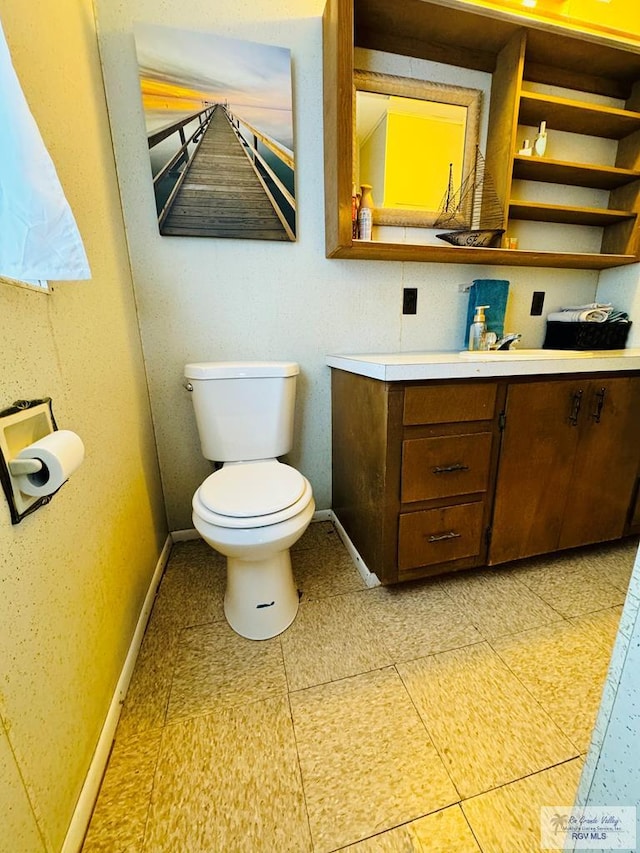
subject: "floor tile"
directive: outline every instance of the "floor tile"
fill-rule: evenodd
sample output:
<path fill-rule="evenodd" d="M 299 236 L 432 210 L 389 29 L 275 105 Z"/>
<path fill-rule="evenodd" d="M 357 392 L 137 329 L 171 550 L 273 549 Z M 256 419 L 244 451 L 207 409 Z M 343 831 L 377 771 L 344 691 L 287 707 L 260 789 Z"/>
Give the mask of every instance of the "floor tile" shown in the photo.
<path fill-rule="evenodd" d="M 512 576 L 497 569 L 452 575 L 441 580 L 443 589 L 447 592 L 487 640 L 507 634 L 522 632 L 527 629 L 559 620 L 561 616 L 551 607 Z"/>
<path fill-rule="evenodd" d="M 223 603 L 225 580 L 225 559 L 199 539 L 175 544 L 157 594 L 120 719 L 118 731 L 120 735 L 127 735 L 164 725 L 179 635 L 185 626 L 224 620 Z"/>
<path fill-rule="evenodd" d="M 345 548 L 339 543 L 328 548 L 313 548 L 291 552 L 292 566 L 297 585 L 302 592 L 302 601 L 304 601 L 366 589 L 366 585 Z"/>
<path fill-rule="evenodd" d="M 577 755 L 577 751 L 493 650 L 486 643 L 472 646 L 397 665 L 398 670 L 461 796 L 468 797 L 517 779 Z"/>
<path fill-rule="evenodd" d="M 538 576 L 524 572 L 517 575 L 518 580 L 565 617 L 572 617 L 614 606 L 624 603 L 625 593 L 603 577 L 603 573 L 591 564 L 584 564 L 569 571 L 560 570 L 553 574 Z"/>
<path fill-rule="evenodd" d="M 540 810 L 542 806 L 569 806 L 573 804 L 582 767 L 582 759 L 576 759 L 551 768 L 466 801 L 462 804 L 462 808 L 484 853 L 540 853 Z M 558 850 L 563 848 L 559 839 Z"/>
<path fill-rule="evenodd" d="M 307 528 L 305 532 L 296 543 L 292 546 L 292 551 L 306 550 L 312 548 L 344 548 L 332 522 L 328 521 L 323 522 L 312 522 Z"/>
<path fill-rule="evenodd" d="M 216 552 L 202 540 L 192 540 L 175 544 L 154 605 L 153 619 L 170 625 L 182 628 L 224 619 L 223 603 L 226 580 L 226 562 L 224 557 Z"/>
<path fill-rule="evenodd" d="M 157 729 L 138 736 L 116 740 L 102 784 L 82 850 L 85 853 L 113 853 L 118 850 L 132 853 L 141 851 L 153 784 L 153 780 L 160 747 L 161 730 Z"/>
<path fill-rule="evenodd" d="M 482 641 L 482 637 L 463 612 L 437 582 L 427 581 L 414 584 L 388 587 L 379 587 L 366 593 L 366 606 L 377 635 L 388 650 L 394 662 L 416 658 Z"/>
<path fill-rule="evenodd" d="M 240 851 L 255 853 L 307 853 L 311 848 L 292 725 L 286 697 L 277 697 L 235 708 L 222 709 L 211 715 L 186 720 L 167 726 L 164 732 L 145 837 L 144 853 L 204 853 Z"/>
<path fill-rule="evenodd" d="M 178 629 L 172 630 L 152 619 L 147 628 L 127 693 L 118 725 L 117 734 L 122 737 L 160 727 L 165 723 L 179 633 Z"/>
<path fill-rule="evenodd" d="M 609 608 L 570 619 L 569 621 L 585 630 L 589 636 L 602 645 L 610 656 L 619 628 L 622 611 L 622 605 L 617 607 Z"/>
<path fill-rule="evenodd" d="M 417 853 L 480 853 L 480 848 L 476 842 L 460 807 L 456 805 L 445 809 L 353 845 L 343 848 L 343 853 Z"/>
<path fill-rule="evenodd" d="M 607 543 L 580 550 L 575 552 L 584 568 L 591 568 L 598 574 L 601 579 L 609 582 L 618 587 L 621 591 L 626 592 L 628 588 L 638 547 L 638 536 L 633 536 L 617 542 Z"/>
<path fill-rule="evenodd" d="M 548 578 L 566 574 L 583 569 L 595 569 L 607 576 L 609 580 L 626 576 L 627 584 L 632 568 L 635 554 L 638 546 L 637 536 L 616 542 L 602 543 L 529 558 L 504 565 L 503 570 L 513 572 L 516 577 L 526 574 L 537 579 Z"/>
<path fill-rule="evenodd" d="M 525 686 L 580 752 L 587 751 L 600 700 L 611 653 L 611 645 L 608 649 L 589 635 L 588 626 L 584 627 L 577 621 L 547 626 L 493 641 L 492 646 L 508 667 Z"/>
<path fill-rule="evenodd" d="M 282 647 L 289 689 L 294 691 L 390 665 L 393 661 L 378 637 L 365 611 L 368 592 L 347 594 L 302 603 L 295 621 L 281 636 Z"/>
<path fill-rule="evenodd" d="M 205 713 L 222 707 L 239 705 L 286 692 L 287 687 L 279 637 L 258 642 L 242 638 L 223 622 L 184 630 L 180 636 L 175 658 L 175 667 L 167 715 L 168 721 L 181 717 Z"/>
<path fill-rule="evenodd" d="M 326 853 L 338 847 L 358 841 L 456 802 L 458 798 L 453 785 L 423 725 L 394 668 L 388 668 L 294 693 L 290 697 L 305 794 L 315 853 Z"/>

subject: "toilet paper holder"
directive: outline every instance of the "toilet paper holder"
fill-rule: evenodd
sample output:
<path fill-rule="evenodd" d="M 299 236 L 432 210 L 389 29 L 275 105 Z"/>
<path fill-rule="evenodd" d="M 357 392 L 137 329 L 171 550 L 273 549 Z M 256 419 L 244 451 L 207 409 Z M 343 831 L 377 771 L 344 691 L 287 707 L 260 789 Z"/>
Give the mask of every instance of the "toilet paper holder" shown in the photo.
<path fill-rule="evenodd" d="M 41 460 L 37 459 L 13 459 L 8 462 L 8 467 L 10 472 L 13 476 L 17 476 L 36 473 L 42 470 L 43 464 Z"/>
<path fill-rule="evenodd" d="M 40 459 L 19 459 L 15 458 L 24 448 L 41 439 L 58 429 L 53 413 L 51 397 L 34 400 L 19 400 L 0 412 L 0 480 L 10 508 L 12 524 L 17 524 L 27 515 L 51 501 L 53 494 L 37 497 L 24 494 L 18 486 L 18 478 L 27 474 L 36 474 L 44 468 Z"/>

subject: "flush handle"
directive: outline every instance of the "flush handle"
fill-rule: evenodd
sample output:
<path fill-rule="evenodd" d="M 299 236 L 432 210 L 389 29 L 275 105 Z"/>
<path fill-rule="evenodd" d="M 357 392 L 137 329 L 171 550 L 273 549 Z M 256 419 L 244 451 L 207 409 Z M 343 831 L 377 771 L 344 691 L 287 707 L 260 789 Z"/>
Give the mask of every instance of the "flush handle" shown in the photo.
<path fill-rule="evenodd" d="M 183 382 L 183 387 L 189 392 L 193 392 L 193 385 L 189 382 L 185 382 L 184 384 Z"/>

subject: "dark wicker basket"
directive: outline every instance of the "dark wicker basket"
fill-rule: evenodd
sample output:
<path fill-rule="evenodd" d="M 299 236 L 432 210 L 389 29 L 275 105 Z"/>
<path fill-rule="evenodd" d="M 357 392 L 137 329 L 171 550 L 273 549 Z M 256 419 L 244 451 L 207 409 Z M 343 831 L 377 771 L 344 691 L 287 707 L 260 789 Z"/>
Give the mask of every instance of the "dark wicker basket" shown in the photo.
<path fill-rule="evenodd" d="M 563 322 L 554 321 L 547 321 L 546 332 L 543 349 L 592 350 L 624 349 L 632 323 Z"/>

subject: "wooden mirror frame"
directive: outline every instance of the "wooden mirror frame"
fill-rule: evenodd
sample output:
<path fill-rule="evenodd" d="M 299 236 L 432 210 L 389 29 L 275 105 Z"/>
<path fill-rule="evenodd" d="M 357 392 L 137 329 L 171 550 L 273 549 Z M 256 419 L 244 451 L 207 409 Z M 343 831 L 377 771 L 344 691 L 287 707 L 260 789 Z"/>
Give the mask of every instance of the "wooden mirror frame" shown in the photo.
<path fill-rule="evenodd" d="M 356 106 L 358 91 L 397 96 L 467 107 L 463 162 L 461 173 L 463 177 L 468 174 L 474 163 L 476 150 L 479 140 L 479 131 L 482 96 L 481 90 L 355 69 L 353 75 L 354 87 L 353 102 Z M 440 211 L 405 209 L 393 209 L 380 207 L 374 210 L 374 224 L 379 225 L 421 227 L 432 228 Z M 357 106 L 354 110 L 353 127 L 353 145 L 354 157 L 357 150 L 356 116 Z M 358 182 L 354 175 L 354 184 Z M 353 168 L 355 173 L 355 158 Z"/>

